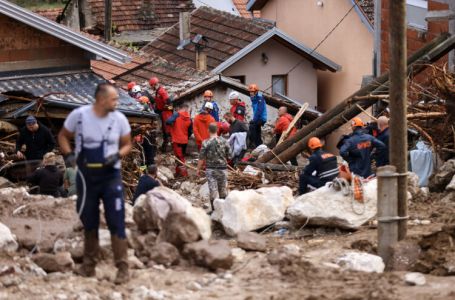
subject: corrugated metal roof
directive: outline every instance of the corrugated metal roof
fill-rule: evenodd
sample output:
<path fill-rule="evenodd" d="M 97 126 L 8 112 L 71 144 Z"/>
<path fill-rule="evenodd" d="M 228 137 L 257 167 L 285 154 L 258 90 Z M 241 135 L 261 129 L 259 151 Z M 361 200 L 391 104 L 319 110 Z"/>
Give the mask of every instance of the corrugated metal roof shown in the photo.
<path fill-rule="evenodd" d="M 91 39 L 62 25 L 61 25 L 46 18 L 16 5 L 5 0 L 0 0 L 0 14 L 3 14 L 20 22 L 28 25 L 55 37 L 101 57 L 121 63 L 129 62 L 131 59 L 127 54 L 117 49 L 100 42 Z"/>
<path fill-rule="evenodd" d="M 54 106 L 62 107 L 70 109 L 83 105 L 90 104 L 95 101 L 94 94 L 96 87 L 99 83 L 106 82 L 103 78 L 91 72 L 75 72 L 73 73 L 36 75 L 8 78 L 0 80 L 0 93 L 5 93 L 15 91 L 22 91 L 30 93 L 37 97 L 41 97 L 45 95 L 50 95 L 45 98 L 45 102 Z M 118 109 L 127 115 L 136 116 L 151 116 L 155 114 L 140 111 L 141 107 L 136 100 L 132 98 L 123 90 L 119 89 L 120 96 Z"/>

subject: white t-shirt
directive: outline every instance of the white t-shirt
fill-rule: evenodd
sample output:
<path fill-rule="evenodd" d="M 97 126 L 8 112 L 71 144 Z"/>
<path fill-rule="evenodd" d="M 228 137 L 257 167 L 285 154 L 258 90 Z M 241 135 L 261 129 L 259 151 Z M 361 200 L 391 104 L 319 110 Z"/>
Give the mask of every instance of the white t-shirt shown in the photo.
<path fill-rule="evenodd" d="M 101 118 L 97 116 L 93 110 L 93 105 L 87 105 L 74 110 L 69 114 L 64 123 L 64 127 L 69 131 L 75 134 L 76 147 L 75 152 L 79 153 L 81 149 L 81 139 L 80 135 L 82 130 L 83 142 L 85 148 L 96 148 L 100 146 L 103 139 L 107 139 L 107 142 L 105 146 L 105 157 L 117 153 L 119 150 L 119 145 L 120 137 L 130 134 L 131 130 L 129 123 L 124 114 L 118 111 L 111 112 L 105 117 Z M 114 167 L 120 169 L 120 161 Z M 80 120 L 82 124 L 78 124 Z M 111 126 L 111 130 L 107 129 Z"/>

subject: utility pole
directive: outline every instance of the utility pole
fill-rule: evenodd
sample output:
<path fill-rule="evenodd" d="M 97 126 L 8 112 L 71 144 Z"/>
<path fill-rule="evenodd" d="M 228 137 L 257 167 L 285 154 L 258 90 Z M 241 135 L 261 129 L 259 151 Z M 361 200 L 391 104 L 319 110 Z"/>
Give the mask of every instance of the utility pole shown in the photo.
<path fill-rule="evenodd" d="M 104 22 L 105 20 L 104 29 L 104 35 L 105 41 L 109 41 L 111 40 L 112 32 L 112 0 L 104 0 L 105 6 L 105 15 Z"/>
<path fill-rule="evenodd" d="M 391 165 L 395 166 L 398 174 L 398 215 L 400 219 L 398 226 L 398 240 L 402 240 L 406 237 L 407 229 L 407 218 L 408 213 L 407 204 L 407 121 L 406 115 L 407 111 L 407 67 L 406 22 L 406 0 L 389 0 L 390 28 L 390 41 L 389 43 L 390 63 L 389 67 L 390 71 L 390 144 L 389 153 Z"/>

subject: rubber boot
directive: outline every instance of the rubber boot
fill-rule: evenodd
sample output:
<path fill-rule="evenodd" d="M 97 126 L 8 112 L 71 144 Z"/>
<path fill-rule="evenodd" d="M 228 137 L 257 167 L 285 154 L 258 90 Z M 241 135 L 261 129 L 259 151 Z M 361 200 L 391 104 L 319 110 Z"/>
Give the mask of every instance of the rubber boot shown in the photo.
<path fill-rule="evenodd" d="M 116 277 L 114 281 L 115 284 L 121 284 L 125 283 L 129 281 L 129 268 L 128 264 L 127 253 L 128 243 L 126 238 L 122 239 L 115 235 L 111 235 L 112 247 L 114 258 L 115 265 L 117 268 L 117 272 Z"/>
<path fill-rule="evenodd" d="M 90 231 L 84 231 L 84 249 L 83 260 L 82 264 L 75 272 L 79 275 L 85 277 L 92 277 L 96 276 L 96 267 L 99 251 L 98 230 L 92 230 Z"/>

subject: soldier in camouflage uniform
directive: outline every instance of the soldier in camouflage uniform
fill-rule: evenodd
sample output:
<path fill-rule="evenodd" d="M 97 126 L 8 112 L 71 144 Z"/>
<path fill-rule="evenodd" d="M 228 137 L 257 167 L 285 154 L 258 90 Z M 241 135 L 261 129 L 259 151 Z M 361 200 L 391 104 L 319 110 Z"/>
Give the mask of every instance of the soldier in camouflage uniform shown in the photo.
<path fill-rule="evenodd" d="M 210 138 L 204 141 L 201 148 L 197 174 L 199 176 L 205 162 L 206 166 L 206 175 L 208 182 L 210 194 L 210 200 L 212 211 L 214 210 L 213 202 L 215 199 L 217 191 L 220 198 L 225 198 L 227 194 L 227 160 L 231 159 L 231 151 L 229 145 L 225 139 L 217 136 L 217 132 L 218 128 L 216 123 L 210 123 L 209 128 Z"/>

